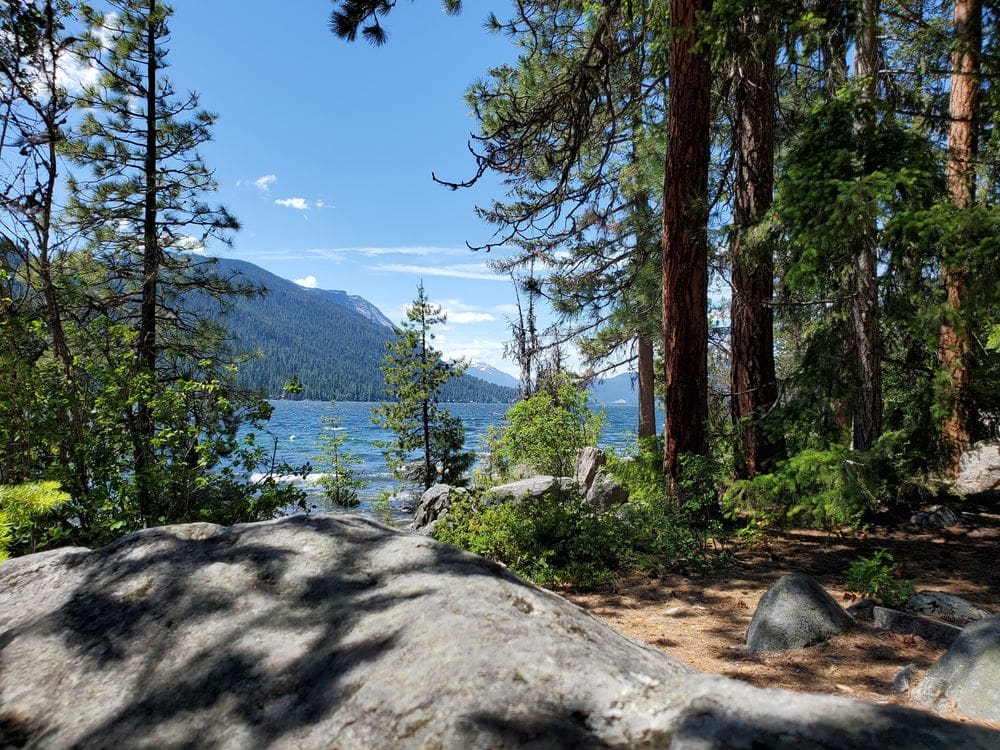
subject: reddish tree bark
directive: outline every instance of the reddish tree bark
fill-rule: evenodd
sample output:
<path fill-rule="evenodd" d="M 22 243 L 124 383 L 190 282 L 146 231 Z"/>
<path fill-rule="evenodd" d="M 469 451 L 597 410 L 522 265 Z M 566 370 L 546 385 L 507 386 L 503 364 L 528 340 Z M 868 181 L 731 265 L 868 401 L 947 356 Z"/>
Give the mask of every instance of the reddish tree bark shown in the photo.
<path fill-rule="evenodd" d="M 673 0 L 671 13 L 670 86 L 668 139 L 666 155 L 663 218 L 663 319 L 665 370 L 665 415 L 664 467 L 671 489 L 675 489 L 680 467 L 679 458 L 684 453 L 703 455 L 707 452 L 707 261 L 708 250 L 707 231 L 708 204 L 707 195 L 711 117 L 710 106 L 711 73 L 708 59 L 694 48 L 698 41 L 697 14 L 711 9 L 711 0 Z"/>
<path fill-rule="evenodd" d="M 768 437 L 759 421 L 774 405 L 778 398 L 773 347 L 773 261 L 771 243 L 752 236 L 753 227 L 769 209 L 773 201 L 775 105 L 775 44 L 768 36 L 770 31 L 757 8 L 751 8 L 743 16 L 741 27 L 750 41 L 766 39 L 763 46 L 751 46 L 736 67 L 734 86 L 735 117 L 733 138 L 736 161 L 733 220 L 735 228 L 731 246 L 732 265 L 731 336 L 732 355 L 730 375 L 732 414 L 739 437 L 734 468 L 737 478 L 747 478 L 767 470 L 784 450 L 783 439 Z"/>
<path fill-rule="evenodd" d="M 638 398 L 639 406 L 638 429 L 638 438 L 652 437 L 656 435 L 655 399 L 654 386 L 654 356 L 652 344 L 646 336 L 639 334 L 637 341 Z"/>
<path fill-rule="evenodd" d="M 982 40 L 982 9 L 980 0 L 956 0 L 954 10 L 954 29 L 956 44 L 952 57 L 952 69 L 949 105 L 950 125 L 948 140 L 949 160 L 947 166 L 948 188 L 953 205 L 959 210 L 973 206 L 975 196 L 974 160 L 977 152 L 976 102 L 978 97 L 979 60 Z M 975 416 L 972 402 L 969 363 L 971 348 L 971 332 L 967 318 L 968 271 L 961 263 L 945 262 L 942 266 L 942 279 L 946 295 L 946 310 L 940 330 L 939 356 L 947 378 L 945 394 L 949 409 L 942 425 L 942 433 L 950 454 L 950 473 L 957 473 L 959 456 L 972 445 L 972 427 Z"/>

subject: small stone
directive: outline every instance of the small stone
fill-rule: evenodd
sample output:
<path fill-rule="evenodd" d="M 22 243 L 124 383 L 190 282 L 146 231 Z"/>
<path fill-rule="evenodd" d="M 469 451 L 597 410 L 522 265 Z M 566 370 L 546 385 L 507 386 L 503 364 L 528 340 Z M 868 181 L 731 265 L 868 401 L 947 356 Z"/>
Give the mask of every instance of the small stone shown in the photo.
<path fill-rule="evenodd" d="M 876 606 L 873 610 L 873 623 L 876 628 L 905 635 L 915 635 L 933 643 L 943 646 L 948 646 L 954 642 L 961 632 L 960 628 L 945 622 L 927 617 L 897 610 Z"/>
<path fill-rule="evenodd" d="M 940 505 L 935 505 L 913 514 L 910 519 L 910 523 L 919 527 L 924 530 L 933 531 L 952 527 L 958 525 L 960 522 L 958 515 L 951 509 L 946 506 Z"/>
<path fill-rule="evenodd" d="M 933 591 L 920 591 L 909 597 L 906 603 L 906 610 L 919 614 L 928 615 L 962 625 L 990 617 L 993 613 L 960 597 L 943 592 Z"/>
<path fill-rule="evenodd" d="M 902 669 L 895 675 L 891 684 L 891 690 L 895 693 L 904 693 L 910 690 L 912 680 L 919 670 L 916 664 L 910 663 Z"/>

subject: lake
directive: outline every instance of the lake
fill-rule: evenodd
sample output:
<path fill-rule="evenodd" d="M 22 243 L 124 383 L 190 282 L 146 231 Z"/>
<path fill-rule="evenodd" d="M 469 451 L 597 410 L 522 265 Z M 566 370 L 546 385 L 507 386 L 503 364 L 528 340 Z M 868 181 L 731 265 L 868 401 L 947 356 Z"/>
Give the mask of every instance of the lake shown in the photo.
<path fill-rule="evenodd" d="M 312 462 L 316 452 L 316 441 L 324 429 L 331 429 L 323 423 L 323 416 L 334 416 L 346 437 L 344 448 L 361 460 L 356 472 L 370 481 L 369 486 L 360 493 L 361 511 L 371 512 L 371 502 L 384 492 L 392 493 L 393 515 L 404 521 L 415 494 L 412 487 L 400 486 L 389 471 L 379 450 L 375 446 L 376 441 L 391 439 L 392 435 L 371 423 L 372 403 L 352 402 L 298 401 L 281 400 L 271 402 L 275 409 L 267 430 L 276 442 L 277 458 L 295 465 Z M 467 449 L 482 450 L 482 441 L 489 426 L 502 424 L 508 404 L 493 404 L 454 403 L 443 406 L 462 420 L 465 429 Z M 638 416 L 636 405 L 610 404 L 603 407 L 606 417 L 599 445 L 604 448 L 623 452 L 633 447 Z M 310 505 L 317 510 L 339 510 L 327 505 L 316 482 L 320 475 L 312 472 L 304 480 L 300 477 L 284 478 L 308 492 Z M 264 436 L 258 435 L 262 445 Z"/>

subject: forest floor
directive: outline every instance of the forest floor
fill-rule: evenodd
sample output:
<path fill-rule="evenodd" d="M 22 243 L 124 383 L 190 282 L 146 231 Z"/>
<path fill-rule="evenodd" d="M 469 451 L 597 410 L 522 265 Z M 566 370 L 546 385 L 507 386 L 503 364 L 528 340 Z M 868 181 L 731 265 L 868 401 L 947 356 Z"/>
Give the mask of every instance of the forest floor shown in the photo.
<path fill-rule="evenodd" d="M 745 632 L 761 596 L 782 574 L 803 570 L 813 576 L 846 607 L 854 598 L 845 591 L 847 568 L 860 556 L 870 557 L 878 548 L 886 547 L 917 590 L 937 590 L 960 596 L 991 611 L 1000 613 L 1000 509 L 963 511 L 960 526 L 926 533 L 904 525 L 874 528 L 860 537 L 839 537 L 812 530 L 795 530 L 773 535 L 755 548 L 739 550 L 728 562 L 711 570 L 651 578 L 637 575 L 618 581 L 612 592 L 562 594 L 631 637 L 655 647 L 702 672 L 717 673 L 758 686 L 834 694 L 874 702 L 921 708 L 905 694 L 890 690 L 894 676 L 911 662 L 920 670 L 910 685 L 917 685 L 928 669 L 946 650 L 917 636 L 889 633 L 863 623 L 853 631 L 816 646 L 784 653 L 749 655 L 745 648 Z"/>

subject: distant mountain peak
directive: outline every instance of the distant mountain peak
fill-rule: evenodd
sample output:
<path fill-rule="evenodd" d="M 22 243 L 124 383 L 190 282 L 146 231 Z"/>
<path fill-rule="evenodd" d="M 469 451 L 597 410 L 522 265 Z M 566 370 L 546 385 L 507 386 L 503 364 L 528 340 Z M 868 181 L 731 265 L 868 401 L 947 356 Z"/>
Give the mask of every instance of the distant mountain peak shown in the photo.
<path fill-rule="evenodd" d="M 306 288 L 305 291 L 310 294 L 330 301 L 341 306 L 356 312 L 376 325 L 393 330 L 395 326 L 376 306 L 364 298 L 357 295 L 351 295 L 342 290 L 327 290 L 315 288 Z"/>
<path fill-rule="evenodd" d="M 489 364 L 480 361 L 472 360 L 467 363 L 467 373 L 487 382 L 493 384 L 516 388 L 519 384 L 518 379 L 503 371 Z"/>

